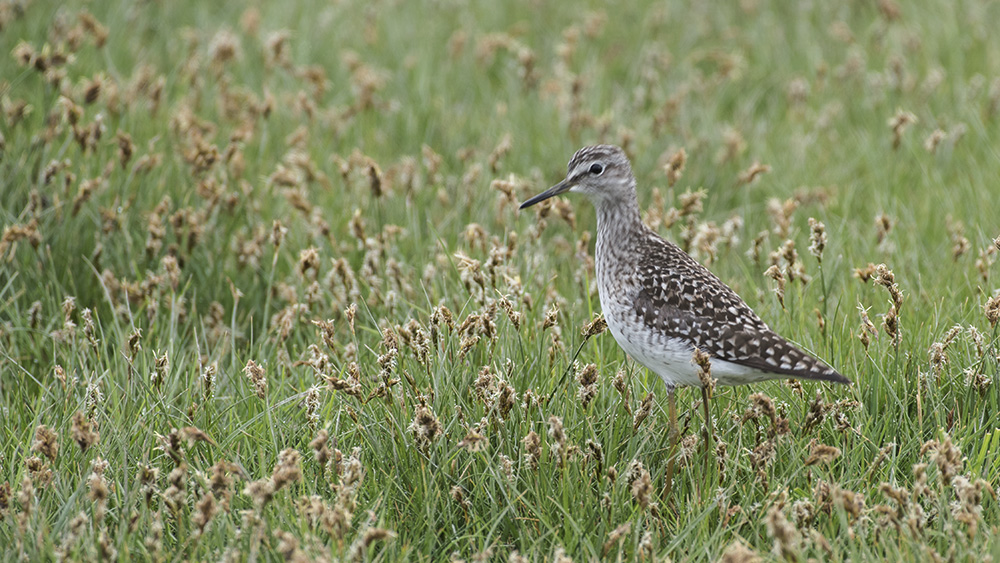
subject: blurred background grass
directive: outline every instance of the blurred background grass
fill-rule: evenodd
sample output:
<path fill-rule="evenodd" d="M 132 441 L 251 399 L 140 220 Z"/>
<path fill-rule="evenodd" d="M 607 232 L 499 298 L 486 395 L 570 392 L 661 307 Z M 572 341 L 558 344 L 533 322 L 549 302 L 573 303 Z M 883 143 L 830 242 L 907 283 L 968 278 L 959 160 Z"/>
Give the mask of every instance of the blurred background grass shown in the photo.
<path fill-rule="evenodd" d="M 0 101 L 3 106 L 0 188 L 0 321 L 2 411 L 0 532 L 5 556 L 150 558 L 303 557 L 414 559 L 529 557 L 716 559 L 737 543 L 764 555 L 843 559 L 959 557 L 996 553 L 998 453 L 997 334 L 983 307 L 995 295 L 1000 51 L 989 22 L 1000 21 L 996 2 L 656 3 L 614 8 L 595 3 L 336 2 L 332 3 L 4 2 L 0 6 Z M 778 383 L 718 391 L 712 404 L 721 451 L 692 450 L 669 496 L 662 489 L 668 454 L 662 384 L 626 360 L 608 334 L 584 341 L 579 329 L 599 312 L 590 264 L 593 210 L 580 199 L 520 214 L 514 203 L 560 179 L 573 150 L 598 141 L 622 144 L 633 159 L 643 206 L 664 236 L 681 243 L 702 232 L 692 250 L 780 332 L 813 350 L 857 382 L 848 389 Z M 898 346 L 883 330 L 888 293 L 853 274 L 870 263 L 887 263 L 903 292 Z M 789 284 L 782 308 L 762 272 L 788 238 L 812 282 Z M 279 451 L 301 451 L 301 476 L 264 504 L 248 483 L 281 481 Z M 575 380 L 555 388 L 574 359 L 599 369 L 596 399 L 584 407 Z M 101 439 L 85 450 L 77 445 L 72 418 L 78 410 L 96 425 Z M 809 217 L 825 222 L 828 239 L 821 267 L 809 251 Z M 686 436 L 701 436 L 695 393 L 679 393 Z M 669 227 L 659 220 L 699 188 L 701 209 Z M 39 424 L 57 430 L 61 447 L 52 459 L 33 446 Z M 769 395 L 792 427 L 786 435 L 770 422 L 755 391 Z M 324 468 L 309 445 L 324 427 L 337 456 Z M 879 334 L 867 348 L 859 340 L 858 306 L 867 307 Z M 682 147 L 688 157 L 680 180 L 670 187 L 662 165 Z M 243 371 L 250 359 L 264 366 L 268 384 L 262 400 Z M 816 443 L 840 448 L 835 461 L 803 466 Z M 531 432 L 541 436 L 537 470 L 522 440 Z M 920 496 L 917 463 L 931 463 L 929 492 Z M 365 468 L 361 484 L 344 482 L 353 458 Z M 634 421 L 648 391 L 655 394 L 649 419 Z M 643 471 L 650 473 L 650 498 L 632 488 Z M 221 508 L 201 528 L 209 491 Z M 750 183 L 739 179 L 757 162 L 770 168 Z M 882 483 L 907 490 L 904 502 L 891 500 Z M 213 465 L 234 482 L 209 483 Z M 739 230 L 706 242 L 727 221 Z M 310 321 L 333 320 L 329 339 Z M 204 374 L 214 362 L 218 373 L 207 391 Z M 438 306 L 453 312 L 455 326 L 448 329 Z M 759 237 L 760 261 L 747 255 Z M 141 467 L 160 472 L 143 482 Z"/>

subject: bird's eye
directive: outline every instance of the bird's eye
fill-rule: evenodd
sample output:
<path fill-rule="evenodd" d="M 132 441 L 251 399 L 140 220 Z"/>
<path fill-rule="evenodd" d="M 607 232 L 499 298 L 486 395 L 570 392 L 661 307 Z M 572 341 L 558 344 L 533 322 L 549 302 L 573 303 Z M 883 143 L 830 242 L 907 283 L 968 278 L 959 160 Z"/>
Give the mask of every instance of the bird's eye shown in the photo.
<path fill-rule="evenodd" d="M 601 164 L 597 163 L 596 163 L 591 166 L 589 170 L 591 174 L 598 175 L 602 174 L 604 170 L 604 168 Z"/>

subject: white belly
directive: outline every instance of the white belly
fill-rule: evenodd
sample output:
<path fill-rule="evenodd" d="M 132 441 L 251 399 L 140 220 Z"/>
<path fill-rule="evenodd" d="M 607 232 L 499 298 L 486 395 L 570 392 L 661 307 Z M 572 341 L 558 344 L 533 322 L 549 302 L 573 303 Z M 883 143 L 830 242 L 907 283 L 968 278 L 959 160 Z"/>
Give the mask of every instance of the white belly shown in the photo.
<path fill-rule="evenodd" d="M 690 343 L 674 338 L 670 338 L 652 331 L 637 319 L 630 319 L 631 315 L 621 314 L 622 305 L 605 304 L 602 298 L 602 306 L 609 329 L 619 345 L 629 356 L 655 373 L 663 380 L 670 392 L 676 387 L 687 386 L 702 386 L 698 374 L 699 368 L 693 361 L 693 347 Z M 782 376 L 762 373 L 758 370 L 720 359 L 711 358 L 711 375 L 722 385 L 741 385 L 774 378 Z"/>

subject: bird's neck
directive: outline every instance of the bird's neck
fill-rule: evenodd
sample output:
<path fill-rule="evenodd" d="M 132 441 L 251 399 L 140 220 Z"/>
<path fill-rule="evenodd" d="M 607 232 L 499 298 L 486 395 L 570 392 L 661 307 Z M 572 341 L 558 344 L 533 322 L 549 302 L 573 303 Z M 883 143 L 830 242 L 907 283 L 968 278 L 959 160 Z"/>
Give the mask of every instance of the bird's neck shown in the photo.
<path fill-rule="evenodd" d="M 595 202 L 597 221 L 597 235 L 598 241 L 605 240 L 612 240 L 625 241 L 633 234 L 642 232 L 644 228 L 640 215 L 638 204 L 635 198 L 621 200 Z"/>

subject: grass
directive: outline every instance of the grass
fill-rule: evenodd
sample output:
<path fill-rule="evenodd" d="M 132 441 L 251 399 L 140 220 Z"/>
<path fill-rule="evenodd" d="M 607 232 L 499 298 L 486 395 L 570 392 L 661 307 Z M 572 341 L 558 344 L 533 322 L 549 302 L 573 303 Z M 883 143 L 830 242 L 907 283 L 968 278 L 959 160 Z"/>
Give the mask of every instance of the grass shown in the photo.
<path fill-rule="evenodd" d="M 997 293 L 1000 53 L 989 23 L 1000 18 L 995 2 L 875 3 L 661 3 L 610 10 L 597 3 L 301 2 L 293 5 L 189 2 L 0 2 L 0 226 L 0 551 L 5 559 L 119 559 L 540 560 L 966 559 L 1000 555 L 998 369 Z M 669 494 L 666 392 L 656 376 L 626 359 L 608 333 L 587 337 L 580 331 L 600 313 L 592 262 L 593 209 L 576 198 L 520 213 L 515 204 L 559 180 L 574 149 L 597 141 L 622 144 L 632 158 L 647 219 L 731 284 L 772 327 L 818 354 L 856 382 L 850 387 L 778 382 L 714 391 L 715 451 L 703 450 L 700 392 L 680 390 L 681 455 Z M 682 147 L 688 156 L 678 182 L 669 186 L 663 165 Z M 810 250 L 810 217 L 826 225 L 822 262 Z M 765 272 L 773 262 L 786 283 L 781 305 Z M 874 330 L 864 345 L 858 307 L 867 309 Z M 865 283 L 855 273 L 871 264 L 887 266 Z M 756 163 L 769 167 L 750 183 L 739 180 Z"/>

